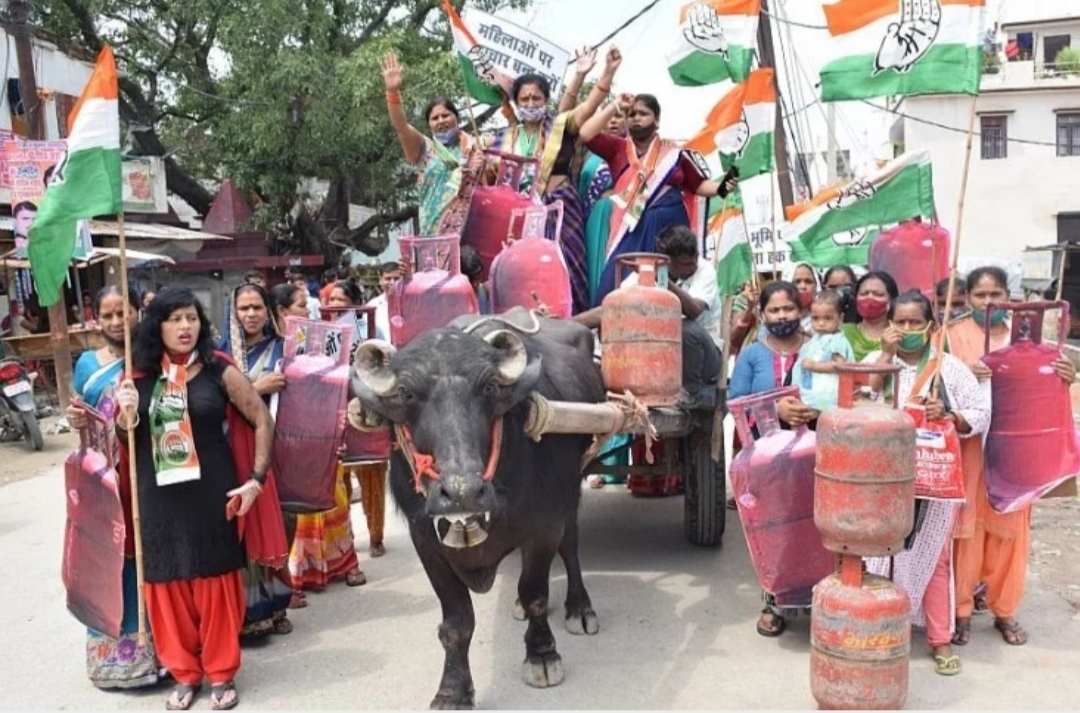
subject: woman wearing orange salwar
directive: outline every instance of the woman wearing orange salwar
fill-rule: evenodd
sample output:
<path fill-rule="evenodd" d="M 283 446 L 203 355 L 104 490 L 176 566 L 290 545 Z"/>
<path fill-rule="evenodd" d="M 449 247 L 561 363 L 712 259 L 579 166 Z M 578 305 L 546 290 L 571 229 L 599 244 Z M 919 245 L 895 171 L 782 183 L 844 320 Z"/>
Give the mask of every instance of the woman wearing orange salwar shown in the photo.
<path fill-rule="evenodd" d="M 962 442 L 962 456 L 966 481 L 966 501 L 960 512 L 955 531 L 956 611 L 955 644 L 964 645 L 969 642 L 976 587 L 984 580 L 987 585 L 986 599 L 994 618 L 994 625 L 1008 645 L 1024 645 L 1028 636 L 1015 617 L 1023 598 L 1029 553 L 1031 506 L 1006 514 L 995 512 L 990 505 L 983 475 L 983 450 L 980 441 Z M 967 283 L 972 315 L 948 326 L 948 350 L 967 365 L 989 392 L 990 370 L 980 361 L 985 354 L 985 327 L 988 304 L 1008 302 L 1007 274 L 998 267 L 983 267 L 970 272 Z M 991 314 L 991 352 L 1008 345 L 1011 329 L 1004 320 L 1005 312 Z M 1067 359 L 1061 358 L 1055 364 L 1058 374 L 1070 384 L 1075 379 L 1075 368 Z M 991 408 L 1011 408 L 1009 404 L 995 404 Z"/>

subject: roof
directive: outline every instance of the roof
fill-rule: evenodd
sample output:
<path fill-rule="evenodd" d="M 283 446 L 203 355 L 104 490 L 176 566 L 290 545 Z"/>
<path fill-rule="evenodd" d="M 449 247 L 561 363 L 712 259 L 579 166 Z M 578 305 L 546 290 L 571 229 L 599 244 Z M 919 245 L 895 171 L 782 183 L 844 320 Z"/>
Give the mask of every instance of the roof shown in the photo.
<path fill-rule="evenodd" d="M 254 213 L 236 186 L 232 179 L 226 179 L 222 184 L 212 205 L 202 222 L 203 229 L 222 234 L 239 234 L 245 232 L 245 226 Z"/>
<path fill-rule="evenodd" d="M 127 221 L 125 225 L 125 237 L 132 239 L 186 241 L 231 240 L 227 237 L 211 233 L 151 223 L 147 224 Z M 115 221 L 91 220 L 90 225 L 91 235 L 119 237 L 119 224 Z M 15 221 L 9 216 L 0 216 L 0 229 L 13 230 Z"/>
<path fill-rule="evenodd" d="M 1002 28 L 1052 22 L 1061 22 L 1080 21 L 1080 5 L 1074 0 L 1026 0 L 1025 2 L 1005 3 L 1002 12 L 1000 22 Z"/>
<path fill-rule="evenodd" d="M 133 250 L 126 250 L 129 266 L 133 266 L 148 263 L 162 262 L 171 265 L 175 265 L 175 261 L 171 257 L 151 253 Z M 92 253 L 88 259 L 81 259 L 74 261 L 81 267 L 96 264 L 112 258 L 118 258 L 120 251 L 116 248 L 107 248 L 95 247 Z M 31 269 L 30 260 L 13 257 L 15 251 L 11 251 L 0 257 L 0 266 L 17 269 Z"/>

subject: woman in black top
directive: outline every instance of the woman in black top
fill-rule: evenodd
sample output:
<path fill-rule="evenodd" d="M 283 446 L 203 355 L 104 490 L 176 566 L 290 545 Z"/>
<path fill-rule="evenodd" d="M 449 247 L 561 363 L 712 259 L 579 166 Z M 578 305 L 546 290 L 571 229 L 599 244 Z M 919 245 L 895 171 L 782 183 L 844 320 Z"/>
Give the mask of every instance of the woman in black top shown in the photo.
<path fill-rule="evenodd" d="M 188 709 L 206 676 L 212 685 L 211 709 L 220 710 L 233 708 L 239 700 L 232 681 L 240 665 L 239 635 L 244 618 L 245 602 L 240 573 L 246 561 L 237 522 L 245 524 L 248 536 L 257 535 L 258 521 L 236 519 L 248 513 L 265 484 L 272 446 L 273 424 L 269 412 L 248 379 L 221 354 L 212 350 L 211 326 L 198 300 L 186 288 L 166 288 L 151 303 L 133 341 L 134 380 L 126 378 L 117 392 L 119 428 L 134 428 L 147 609 L 159 657 L 177 683 L 167 702 L 168 709 Z M 249 473 L 238 479 L 237 467 L 247 459 L 236 448 L 247 421 L 254 429 L 253 459 Z"/>

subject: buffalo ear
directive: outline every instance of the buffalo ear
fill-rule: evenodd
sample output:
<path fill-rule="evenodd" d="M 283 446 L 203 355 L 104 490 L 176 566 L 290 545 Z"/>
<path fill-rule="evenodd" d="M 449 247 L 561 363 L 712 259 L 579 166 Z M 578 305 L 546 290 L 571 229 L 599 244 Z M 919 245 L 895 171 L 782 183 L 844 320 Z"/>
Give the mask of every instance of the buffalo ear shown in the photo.
<path fill-rule="evenodd" d="M 393 346 L 383 340 L 367 340 L 358 347 L 353 359 L 352 377 L 350 382 L 352 395 L 359 398 L 365 408 L 395 422 L 404 420 L 404 408 L 399 393 L 396 376 L 389 368 L 389 363 L 396 352 Z"/>

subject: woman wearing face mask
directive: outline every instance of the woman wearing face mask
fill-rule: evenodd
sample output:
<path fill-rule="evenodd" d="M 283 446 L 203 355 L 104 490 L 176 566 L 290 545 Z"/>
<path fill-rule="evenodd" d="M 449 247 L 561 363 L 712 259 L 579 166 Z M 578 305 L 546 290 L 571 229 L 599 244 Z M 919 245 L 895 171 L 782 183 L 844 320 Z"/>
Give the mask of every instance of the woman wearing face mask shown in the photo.
<path fill-rule="evenodd" d="M 763 288 L 759 300 L 760 317 L 766 331 L 765 337 L 743 348 L 738 357 L 729 385 L 728 398 L 733 399 L 764 392 L 790 384 L 792 369 L 807 338 L 801 329 L 799 293 L 795 286 L 785 281 L 776 281 Z M 756 627 L 759 634 L 768 637 L 780 636 L 786 627 L 785 613 L 790 609 L 780 607 L 770 593 L 764 593 L 765 604 Z M 778 402 L 778 414 L 781 420 L 791 426 L 811 424 L 818 414 L 797 399 L 787 398 Z"/>
<path fill-rule="evenodd" d="M 896 284 L 891 276 L 883 272 L 868 272 L 858 280 L 855 290 L 855 303 L 860 322 L 856 324 L 843 324 L 842 330 L 852 347 L 856 360 L 861 361 L 870 353 L 881 349 L 881 340 L 888 326 L 888 313 L 890 302 L 898 296 L 899 292 Z"/>
<path fill-rule="evenodd" d="M 800 310 L 801 327 L 804 333 L 812 335 L 812 327 L 810 315 L 810 306 L 820 287 L 817 274 L 811 265 L 807 263 L 796 263 L 790 272 L 785 275 L 784 279 L 792 283 L 798 291 Z"/>
<path fill-rule="evenodd" d="M 433 137 L 427 137 L 410 125 L 402 106 L 401 89 L 403 82 L 403 71 L 394 53 L 390 52 L 384 56 L 381 65 L 390 120 L 409 162 L 417 165 L 420 235 L 460 234 L 465 222 L 473 189 L 479 180 L 483 164 L 483 152 L 478 143 L 460 129 L 460 115 L 454 103 L 445 97 L 438 97 L 429 103 L 423 114 Z"/>
<path fill-rule="evenodd" d="M 583 131 L 594 136 L 587 147 L 606 161 L 615 180 L 612 211 L 607 239 L 603 247 L 604 267 L 593 301 L 597 306 L 615 286 L 617 258 L 627 252 L 655 252 L 655 240 L 660 231 L 672 225 L 691 226 L 687 203 L 702 198 L 724 197 L 735 188 L 736 181 L 732 179 L 722 183 L 706 179 L 707 166 L 700 154 L 684 150 L 674 143 L 659 138 L 660 104 L 653 95 L 641 94 L 634 97 L 625 95 L 590 120 Z M 618 110 L 628 116 L 628 138 L 601 133 Z"/>
<path fill-rule="evenodd" d="M 584 144 L 601 132 L 602 126 L 587 124 L 611 90 L 613 80 L 622 58 L 618 49 L 612 46 L 608 51 L 603 72 L 584 102 L 572 109 L 553 116 L 548 109 L 551 93 L 549 79 L 537 74 L 522 74 L 513 82 L 512 97 L 519 122 L 497 132 L 492 139 L 492 148 L 506 153 L 538 159 L 536 172 L 527 176 L 521 189 L 533 188 L 548 206 L 561 199 L 564 211 L 560 242 L 570 277 L 574 314 L 589 309 L 588 278 L 584 234 L 586 218 L 573 176 L 573 167 L 579 142 Z"/>
<path fill-rule="evenodd" d="M 844 323 L 857 323 L 859 319 L 856 309 L 854 290 L 857 278 L 851 267 L 846 265 L 837 265 L 830 268 L 823 277 L 823 282 L 825 289 L 832 290 L 841 295 L 844 307 Z"/>
<path fill-rule="evenodd" d="M 890 321 L 882 339 L 882 349 L 867 356 L 865 362 L 900 366 L 901 370 L 896 377 L 871 379 L 871 386 L 877 392 L 894 390 L 899 403 L 922 406 L 929 420 L 950 420 L 960 438 L 978 446 L 990 423 L 990 399 L 961 360 L 949 354 L 942 354 L 930 343 L 936 327 L 932 304 L 916 289 L 894 299 L 888 315 Z M 959 506 L 953 502 L 919 499 L 916 503 L 915 528 L 902 553 L 893 558 L 871 558 L 867 563 L 868 570 L 883 576 L 890 576 L 910 597 L 912 604 L 912 624 L 925 627 L 938 675 L 956 675 L 961 669 L 959 657 L 954 654 L 951 646 L 954 606 L 952 600 L 954 523 Z M 936 397 L 932 388 L 932 381 L 940 366 L 941 385 Z"/>
<path fill-rule="evenodd" d="M 1024 645 L 1028 636 L 1015 617 L 1023 598 L 1030 544 L 1031 506 L 1006 514 L 997 513 L 990 507 L 983 475 L 983 450 L 974 446 L 962 452 L 966 478 L 966 501 L 960 513 L 956 533 L 956 629 L 954 643 L 961 646 L 968 643 L 971 633 L 971 618 L 974 608 L 974 590 L 980 581 L 985 581 L 987 604 L 994 617 L 994 625 L 1008 645 Z M 980 361 L 987 352 L 985 348 L 987 313 L 990 303 L 1009 302 L 1008 276 L 1001 268 L 983 267 L 971 271 L 966 281 L 971 315 L 949 325 L 947 329 L 947 349 L 964 363 L 988 391 L 991 371 Z M 990 315 L 990 352 L 1002 348 L 1010 342 L 1010 326 L 1006 320 L 1006 313 L 998 311 Z M 1069 385 L 1075 380 L 1075 369 L 1068 359 L 1061 357 L 1054 363 L 1055 371 Z M 993 408 L 1016 408 L 1013 404 L 994 402 Z"/>
<path fill-rule="evenodd" d="M 127 537 L 128 546 L 122 574 L 123 617 L 121 623 L 121 636 L 116 639 L 92 629 L 87 630 L 86 662 L 88 677 L 94 686 L 104 689 L 124 689 L 154 685 L 160 680 L 162 668 L 156 657 L 152 632 L 148 631 L 145 645 L 139 645 L 138 628 L 137 582 L 132 539 Z M 107 440 L 115 455 L 119 456 L 119 446 L 111 426 L 116 414 L 115 392 L 124 368 L 124 328 L 133 329 L 140 311 L 135 291 L 129 292 L 129 320 L 125 323 L 123 312 L 124 305 L 122 293 L 117 286 L 108 286 L 99 291 L 93 303 L 94 318 L 107 345 L 101 349 L 82 353 L 75 366 L 72 383 L 75 399 L 103 413 L 109 426 Z M 130 481 L 121 480 L 120 490 L 125 520 L 131 527 Z M 86 425 L 85 412 L 73 403 L 66 413 L 72 428 L 81 429 Z"/>

